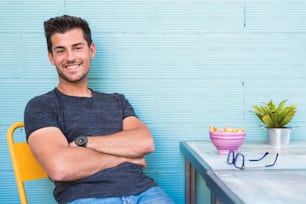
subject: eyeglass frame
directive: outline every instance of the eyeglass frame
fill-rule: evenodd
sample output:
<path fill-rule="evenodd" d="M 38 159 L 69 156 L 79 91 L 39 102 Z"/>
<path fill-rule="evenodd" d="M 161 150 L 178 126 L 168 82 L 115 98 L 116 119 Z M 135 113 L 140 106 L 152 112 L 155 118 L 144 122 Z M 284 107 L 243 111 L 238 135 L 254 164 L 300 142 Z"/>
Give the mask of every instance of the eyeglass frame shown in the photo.
<path fill-rule="evenodd" d="M 239 152 L 235 153 L 236 152 L 232 150 L 228 150 L 230 151 L 228 152 L 226 162 L 231 165 L 232 164 L 237 168 L 243 170 L 241 169 L 250 168 L 268 167 L 271 167 L 275 165 L 279 155 L 277 152 L 274 160 L 272 164 L 263 165 L 263 166 L 246 167 L 245 164 L 245 155 Z M 259 161 L 265 158 L 269 153 L 270 152 L 265 152 L 265 153 L 261 158 L 257 159 L 250 159 L 247 161 L 254 162 Z M 237 166 L 236 162 L 239 155 L 240 156 L 242 157 L 242 164 L 241 166 Z M 230 161 L 231 156 L 233 157 L 232 161 Z"/>

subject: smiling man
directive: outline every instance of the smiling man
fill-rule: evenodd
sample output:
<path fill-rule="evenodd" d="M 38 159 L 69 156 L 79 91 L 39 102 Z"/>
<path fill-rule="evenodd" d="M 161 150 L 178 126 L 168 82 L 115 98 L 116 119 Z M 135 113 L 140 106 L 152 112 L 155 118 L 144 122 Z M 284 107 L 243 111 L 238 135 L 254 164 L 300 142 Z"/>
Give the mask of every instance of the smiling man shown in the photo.
<path fill-rule="evenodd" d="M 50 178 L 55 184 L 54 196 L 58 203 L 70 203 L 74 204 L 85 203 L 109 203 L 170 204 L 174 203 L 163 190 L 149 177 L 143 173 L 143 168 L 147 166 L 144 156 L 154 151 L 154 141 L 148 127 L 138 119 L 130 103 L 122 94 L 108 94 L 95 91 L 88 87 L 88 74 L 90 70 L 91 61 L 95 56 L 96 48 L 91 38 L 91 32 L 88 24 L 84 19 L 66 15 L 49 19 L 44 24 L 48 50 L 48 56 L 50 63 L 56 67 L 59 81 L 58 86 L 49 92 L 31 99 L 26 106 L 24 117 L 26 134 L 28 143 L 34 155 L 45 170 Z"/>

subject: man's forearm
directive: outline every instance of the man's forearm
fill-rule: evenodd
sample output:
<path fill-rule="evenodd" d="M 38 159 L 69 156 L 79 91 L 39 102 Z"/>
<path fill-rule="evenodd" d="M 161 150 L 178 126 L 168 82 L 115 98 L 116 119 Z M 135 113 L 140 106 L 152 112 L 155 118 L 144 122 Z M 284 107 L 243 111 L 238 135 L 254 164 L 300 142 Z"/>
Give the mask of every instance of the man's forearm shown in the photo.
<path fill-rule="evenodd" d="M 49 175 L 52 180 L 61 181 L 71 181 L 81 179 L 87 177 L 105 169 L 111 168 L 116 166 L 125 162 L 129 162 L 137 164 L 142 166 L 146 166 L 144 158 L 136 158 L 134 159 L 122 157 L 101 153 L 87 148 L 79 147 L 69 147 L 64 155 L 62 155 L 61 159 L 58 159 L 53 167 L 49 169 Z"/>
<path fill-rule="evenodd" d="M 135 129 L 133 130 L 129 130 L 123 131 L 110 135 L 102 136 L 98 136 L 88 137 L 87 147 L 95 150 L 96 151 L 117 156 L 127 157 L 132 158 L 136 158 L 141 157 L 154 151 L 154 141 L 149 131 L 141 129 Z"/>

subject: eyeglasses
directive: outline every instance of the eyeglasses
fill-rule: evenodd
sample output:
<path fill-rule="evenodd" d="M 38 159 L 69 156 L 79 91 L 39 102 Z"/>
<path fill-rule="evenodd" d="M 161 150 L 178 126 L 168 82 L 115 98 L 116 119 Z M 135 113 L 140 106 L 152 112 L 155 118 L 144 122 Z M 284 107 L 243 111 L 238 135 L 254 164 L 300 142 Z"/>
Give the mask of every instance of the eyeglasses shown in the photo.
<path fill-rule="evenodd" d="M 232 150 L 231 149 L 228 153 L 227 158 L 227 162 L 228 164 L 232 164 L 237 168 L 239 169 L 252 168 L 266 167 L 270 167 L 274 166 L 278 158 L 279 154 L 277 153 L 276 153 L 274 161 L 270 164 L 265 165 L 253 166 L 248 166 L 250 167 L 245 166 L 245 155 L 241 153 L 236 153 Z M 258 159 L 250 159 L 246 161 L 253 162 L 257 162 L 263 160 L 269 153 L 270 152 L 266 152 L 263 156 Z"/>

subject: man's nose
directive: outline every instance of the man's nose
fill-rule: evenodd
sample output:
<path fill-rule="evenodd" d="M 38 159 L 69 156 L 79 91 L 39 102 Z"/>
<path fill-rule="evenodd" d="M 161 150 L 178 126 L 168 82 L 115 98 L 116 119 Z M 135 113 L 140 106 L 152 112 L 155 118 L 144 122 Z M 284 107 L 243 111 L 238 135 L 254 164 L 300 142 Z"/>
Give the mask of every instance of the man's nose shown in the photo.
<path fill-rule="evenodd" d="M 74 52 L 72 50 L 68 50 L 66 53 L 66 60 L 69 61 L 73 61 L 75 58 Z"/>

